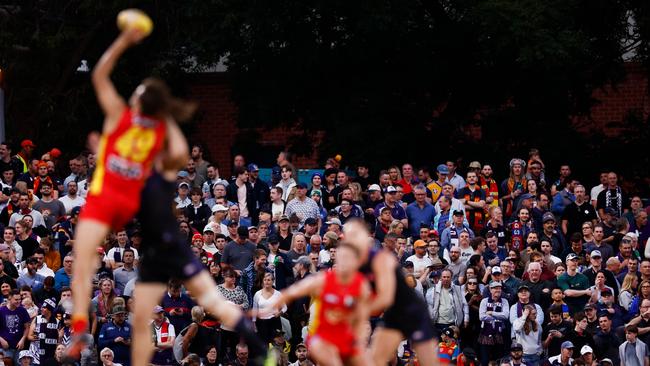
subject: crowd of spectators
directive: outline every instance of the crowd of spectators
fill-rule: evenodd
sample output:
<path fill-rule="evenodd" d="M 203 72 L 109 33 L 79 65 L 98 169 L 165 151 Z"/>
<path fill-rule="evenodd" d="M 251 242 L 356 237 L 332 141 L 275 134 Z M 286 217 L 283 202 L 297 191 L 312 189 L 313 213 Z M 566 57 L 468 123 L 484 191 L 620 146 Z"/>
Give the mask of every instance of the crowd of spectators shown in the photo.
<path fill-rule="evenodd" d="M 363 164 L 352 171 L 340 168 L 338 159 L 328 159 L 323 173 L 314 173 L 309 181 L 299 181 L 288 152 L 280 152 L 269 183 L 260 179 L 258 166 L 239 154 L 233 159 L 233 177 L 221 177 L 218 166 L 204 160 L 202 147 L 194 145 L 186 169 L 178 173 L 175 209 L 179 226 L 193 252 L 209 270 L 223 296 L 252 315 L 259 336 L 281 354 L 279 364 L 311 365 L 305 340 L 310 319 L 310 298 L 301 299 L 273 314 L 255 315 L 278 297 L 281 290 L 315 272 L 336 266 L 336 248 L 342 237 L 342 226 L 351 219 L 364 220 L 375 239 L 375 248 L 392 251 L 398 259 L 408 284 L 426 301 L 432 324 L 440 341 L 438 352 L 442 364 L 456 363 L 491 365 L 648 365 L 650 358 L 650 227 L 642 198 L 622 189 L 615 171 L 594 172 L 595 187 L 585 187 L 566 164 L 553 171 L 547 169 L 538 151 L 532 149 L 527 160 L 511 159 L 508 177 L 494 177 L 492 166 L 474 161 L 461 169 L 453 159 L 431 167 L 392 166 L 373 174 Z M 65 162 L 57 148 L 36 156 L 34 142 L 25 139 L 18 147 L 0 143 L 0 222 L 4 236 L 0 248 L 0 347 L 7 363 L 58 365 L 70 337 L 70 316 L 60 302 L 73 296 L 69 288 L 75 247 L 74 232 L 95 164 L 94 156 L 86 152 Z M 130 365 L 132 295 L 138 270 L 141 235 L 136 222 L 111 234 L 97 252 L 90 329 L 95 342 L 84 354 L 81 364 Z M 248 350 L 237 334 L 204 311 L 178 281 L 171 280 L 159 306 L 152 310 L 152 340 L 156 346 L 154 365 L 247 365 Z M 398 364 L 414 364 L 417 358 L 406 339 L 395 354 Z"/>

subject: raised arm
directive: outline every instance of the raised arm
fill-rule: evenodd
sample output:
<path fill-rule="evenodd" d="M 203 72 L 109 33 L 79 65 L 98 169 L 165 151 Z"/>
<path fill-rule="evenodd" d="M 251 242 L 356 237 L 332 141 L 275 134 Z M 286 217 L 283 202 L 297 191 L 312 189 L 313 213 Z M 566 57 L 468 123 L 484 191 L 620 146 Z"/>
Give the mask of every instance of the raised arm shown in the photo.
<path fill-rule="evenodd" d="M 299 298 L 307 296 L 315 296 L 319 294 L 323 287 L 324 283 L 324 273 L 321 272 L 314 275 L 310 275 L 304 279 L 297 282 L 288 288 L 281 292 L 281 294 L 274 303 L 274 310 L 280 309 L 285 305 Z"/>
<path fill-rule="evenodd" d="M 92 75 L 92 81 L 98 100 L 99 104 L 106 116 L 106 121 L 104 127 L 104 131 L 111 131 L 115 126 L 126 104 L 125 100 L 118 94 L 110 78 L 110 75 L 117 61 L 127 48 L 140 41 L 144 36 L 141 32 L 131 29 L 121 33 L 118 37 L 104 53 L 93 70 Z"/>

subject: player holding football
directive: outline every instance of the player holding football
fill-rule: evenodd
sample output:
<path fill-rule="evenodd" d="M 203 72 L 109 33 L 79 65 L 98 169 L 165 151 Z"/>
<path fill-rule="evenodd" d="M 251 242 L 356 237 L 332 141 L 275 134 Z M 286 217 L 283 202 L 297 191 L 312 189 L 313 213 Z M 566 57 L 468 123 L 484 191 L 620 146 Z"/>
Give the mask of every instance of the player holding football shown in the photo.
<path fill-rule="evenodd" d="M 120 56 L 130 47 L 141 41 L 145 35 L 142 31 L 132 28 L 122 32 L 103 55 L 93 71 L 92 82 L 101 108 L 105 114 L 102 135 L 99 142 L 96 166 L 85 206 L 81 213 L 76 231 L 74 250 L 77 258 L 74 262 L 72 288 L 74 294 L 72 319 L 73 341 L 68 350 L 68 355 L 77 358 L 85 344 L 84 337 L 88 328 L 88 312 L 91 295 L 91 277 L 94 271 L 95 250 L 111 230 L 119 229 L 134 217 L 140 207 L 140 194 L 146 180 L 152 170 L 153 161 L 162 149 L 166 149 L 166 159 L 180 163 L 187 160 L 187 152 L 178 141 L 185 140 L 175 121 L 184 119 L 192 114 L 195 106 L 173 98 L 164 82 L 154 79 L 146 79 L 137 87 L 127 103 L 117 92 L 110 78 L 110 74 Z"/>

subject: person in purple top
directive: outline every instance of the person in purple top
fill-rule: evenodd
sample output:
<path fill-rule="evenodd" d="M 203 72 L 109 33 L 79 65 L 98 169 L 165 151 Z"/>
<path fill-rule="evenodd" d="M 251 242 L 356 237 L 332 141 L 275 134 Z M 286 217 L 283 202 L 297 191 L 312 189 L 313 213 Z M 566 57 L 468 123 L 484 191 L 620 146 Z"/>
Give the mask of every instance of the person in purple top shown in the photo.
<path fill-rule="evenodd" d="M 21 296 L 19 290 L 13 289 L 8 297 L 7 305 L 0 307 L 0 345 L 4 351 L 5 357 L 11 357 L 15 359 L 19 351 L 25 349 L 31 320 L 26 309 L 21 304 Z"/>
<path fill-rule="evenodd" d="M 388 186 L 386 190 L 385 200 L 376 206 L 374 211 L 376 217 L 379 217 L 380 212 L 381 208 L 386 207 L 390 208 L 393 219 L 401 221 L 404 226 L 408 228 L 408 221 L 405 209 L 398 203 L 396 196 L 397 190 L 392 186 Z"/>

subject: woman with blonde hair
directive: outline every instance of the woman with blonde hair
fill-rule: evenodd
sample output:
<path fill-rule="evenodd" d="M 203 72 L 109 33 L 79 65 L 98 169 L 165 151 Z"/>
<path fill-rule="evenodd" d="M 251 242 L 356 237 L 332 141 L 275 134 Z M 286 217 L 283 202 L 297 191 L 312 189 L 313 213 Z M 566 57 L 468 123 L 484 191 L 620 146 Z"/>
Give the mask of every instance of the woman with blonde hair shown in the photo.
<path fill-rule="evenodd" d="M 331 258 L 329 251 L 330 251 L 330 248 L 336 248 L 338 245 L 339 237 L 333 232 L 329 231 L 324 234 L 322 238 L 322 246 L 326 249 L 319 252 L 319 263 L 326 263 L 330 262 Z"/>
<path fill-rule="evenodd" d="M 389 233 L 394 233 L 399 236 L 401 236 L 402 235 L 404 230 L 404 226 L 402 222 L 399 220 L 393 220 L 390 225 L 389 228 Z"/>
<path fill-rule="evenodd" d="M 329 231 L 330 232 L 326 232 L 323 236 L 323 246 L 327 249 L 329 249 L 329 247 L 336 247 L 338 244 L 339 238 L 336 234 L 336 233 Z"/>
<path fill-rule="evenodd" d="M 209 350 L 212 341 L 216 340 L 216 332 L 212 329 L 201 324 L 206 316 L 204 309 L 200 306 L 194 306 L 191 310 L 192 323 L 186 328 L 179 333 L 183 336 L 182 341 L 182 358 L 185 358 L 189 353 L 204 354 Z"/>
<path fill-rule="evenodd" d="M 353 200 L 355 204 L 360 204 L 358 203 L 363 202 L 363 199 L 361 195 L 362 191 L 361 185 L 357 182 L 352 182 L 348 185 L 352 192 L 352 200 Z"/>
<path fill-rule="evenodd" d="M 115 292 L 114 284 L 112 280 L 107 278 L 103 278 L 98 282 L 99 294 L 92 299 L 91 302 L 95 311 L 97 319 L 95 331 L 99 331 L 104 323 L 108 322 L 114 301 L 117 296 Z"/>
<path fill-rule="evenodd" d="M 642 301 L 646 299 L 650 299 L 650 280 L 641 280 L 637 289 L 637 294 L 633 298 L 629 310 L 629 314 L 633 316 L 639 315 L 639 309 Z"/>
<path fill-rule="evenodd" d="M 258 310 L 267 308 L 277 300 L 281 295 L 280 291 L 276 290 L 273 286 L 274 280 L 274 275 L 268 271 L 263 277 L 263 283 L 262 288 L 255 293 L 253 297 L 253 303 L 252 308 L 256 318 L 254 319 L 258 334 L 266 343 L 270 343 L 274 336 L 274 331 L 277 329 L 282 329 L 282 326 L 280 316 L 282 313 L 288 311 L 286 305 L 280 309 L 274 309 L 272 313 L 268 314 L 260 314 Z"/>
<path fill-rule="evenodd" d="M 621 287 L 619 295 L 619 304 L 628 312 L 638 285 L 638 277 L 632 273 L 628 273 L 624 278 Z"/>
<path fill-rule="evenodd" d="M 61 267 L 61 256 L 58 251 L 53 248 L 53 240 L 49 237 L 43 237 L 39 243 L 39 247 L 44 250 L 45 256 L 44 260 L 48 268 L 55 272 Z"/>

